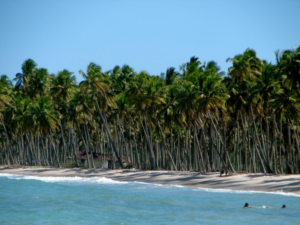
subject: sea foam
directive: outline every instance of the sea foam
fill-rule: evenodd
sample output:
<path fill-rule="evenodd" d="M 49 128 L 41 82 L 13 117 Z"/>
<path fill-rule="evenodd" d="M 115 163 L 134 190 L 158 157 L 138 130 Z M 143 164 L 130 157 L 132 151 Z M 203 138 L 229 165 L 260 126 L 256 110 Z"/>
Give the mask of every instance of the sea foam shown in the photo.
<path fill-rule="evenodd" d="M 102 177 L 93 177 L 89 178 L 83 177 L 62 177 L 42 176 L 36 176 L 24 175 L 4 174 L 0 174 L 0 176 L 9 178 L 10 179 L 16 179 L 33 180 L 37 180 L 50 183 L 76 183 L 81 184 L 86 183 L 93 184 L 91 183 L 98 184 L 124 184 L 129 182 L 117 181 L 108 178 Z"/>
<path fill-rule="evenodd" d="M 281 191 L 266 192 L 262 191 L 258 191 L 248 190 L 249 191 L 241 190 L 236 190 L 224 189 L 206 188 L 197 188 L 193 190 L 198 191 L 196 190 L 200 191 L 213 192 L 219 193 L 218 192 L 222 193 L 226 193 L 243 194 L 270 194 L 283 195 L 287 196 L 300 197 L 300 195 L 292 193 L 289 193 Z"/>
<path fill-rule="evenodd" d="M 118 181 L 103 177 L 61 177 L 41 176 L 19 175 L 3 173 L 0 173 L 0 177 L 6 177 L 10 179 L 37 180 L 50 183 L 66 183 L 70 184 L 74 183 L 81 184 L 123 184 L 135 183 L 144 185 L 149 186 L 157 187 L 174 188 L 184 188 L 191 189 L 194 191 L 200 191 L 220 193 L 246 194 L 270 194 L 290 196 L 296 197 L 300 197 L 300 195 L 292 193 L 287 193 L 282 191 L 266 192 L 262 191 L 242 190 L 218 189 L 216 188 L 190 188 L 185 186 L 179 185 L 175 185 L 169 184 L 171 185 L 161 184 L 152 184 L 144 182 L 140 182 L 136 181 L 132 182 Z"/>

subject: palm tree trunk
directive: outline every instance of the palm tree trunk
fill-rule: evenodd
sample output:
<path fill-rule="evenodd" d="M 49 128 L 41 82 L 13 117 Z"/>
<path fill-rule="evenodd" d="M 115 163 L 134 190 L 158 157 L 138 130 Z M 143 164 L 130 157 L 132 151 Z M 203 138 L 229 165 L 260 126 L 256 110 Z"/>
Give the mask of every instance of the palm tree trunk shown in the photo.
<path fill-rule="evenodd" d="M 124 133 L 125 129 L 123 125 L 123 121 L 120 120 L 118 115 L 118 122 L 120 129 L 122 144 L 123 142 L 122 146 L 124 146 L 125 154 L 124 153 L 125 157 L 125 161 L 127 164 L 128 166 L 128 161 L 130 160 L 128 160 L 130 157 L 130 150 L 128 148 L 128 142 L 126 141 Z M 130 134 L 129 135 L 130 137 Z"/>
<path fill-rule="evenodd" d="M 197 146 L 197 148 L 195 146 L 195 152 L 196 150 L 197 149 L 198 149 L 200 157 L 199 168 L 200 171 L 202 171 L 206 172 L 205 166 L 202 153 L 199 142 L 198 138 L 196 125 L 194 125 L 194 130 L 195 142 Z"/>
<path fill-rule="evenodd" d="M 280 165 L 281 173 L 283 172 L 283 168 L 282 164 L 283 165 L 281 161 L 282 161 L 281 152 L 282 154 L 282 145 L 283 147 L 282 142 L 282 138 L 281 140 L 282 132 L 282 113 L 280 113 L 280 131 L 279 135 L 280 133 L 279 146 L 280 146 L 279 151 Z"/>
<path fill-rule="evenodd" d="M 273 138 L 272 149 L 273 153 L 272 157 L 273 161 L 273 166 L 274 174 L 277 174 L 278 172 L 277 159 L 278 161 L 277 155 L 278 157 L 277 148 L 277 137 L 275 131 L 275 125 L 273 125 Z"/>
<path fill-rule="evenodd" d="M 63 143 L 63 162 L 66 163 L 66 155 L 67 153 L 66 152 L 66 147 L 67 149 L 66 144 L 66 142 L 65 141 L 63 129 L 60 117 L 59 119 L 60 126 L 61 130 L 61 134 Z"/>
<path fill-rule="evenodd" d="M 0 118 L 4 129 L 7 140 L 7 146 L 11 160 L 12 160 L 12 164 L 15 164 L 11 148 L 10 141 L 6 128 L 4 121 L 1 115 Z"/>
<path fill-rule="evenodd" d="M 29 165 L 32 165 L 33 162 L 36 162 L 36 158 L 32 144 L 29 137 L 29 133 L 27 133 L 26 136 L 28 144 L 29 154 L 30 160 Z"/>
<path fill-rule="evenodd" d="M 257 130 L 255 122 L 255 118 L 253 112 L 252 106 L 250 104 L 250 109 L 253 125 L 254 135 L 254 142 L 257 141 L 258 145 L 258 148 L 256 144 L 255 143 L 255 148 L 258 156 L 264 173 L 266 173 L 265 165 L 267 166 L 268 172 L 271 172 L 271 170 L 269 166 L 265 157 L 264 156 L 262 147 L 260 139 L 259 139 Z"/>
<path fill-rule="evenodd" d="M 297 173 L 300 173 L 300 152 L 299 143 L 298 136 L 299 138 L 298 126 L 298 122 L 296 119 L 296 133 L 294 129 L 294 133 L 296 142 L 296 147 L 298 156 L 298 160 L 296 161 L 299 161 L 295 164 L 298 166 Z"/>
<path fill-rule="evenodd" d="M 206 133 L 203 126 L 201 128 L 201 133 L 203 149 L 204 149 L 205 160 L 206 164 L 205 162 L 206 169 L 207 171 L 211 171 L 211 167 L 209 159 L 208 152 L 205 139 Z"/>
<path fill-rule="evenodd" d="M 161 128 L 160 123 L 158 119 L 156 113 L 155 115 L 156 119 L 159 130 L 161 134 L 162 140 L 162 142 L 168 154 L 172 164 L 176 171 L 177 171 L 177 169 L 172 157 L 172 156 L 167 146 L 166 147 L 164 136 Z"/>
<path fill-rule="evenodd" d="M 56 156 L 57 164 L 60 169 L 61 166 L 59 160 L 59 156 L 55 146 L 55 144 L 52 137 L 52 133 L 51 128 L 49 128 L 50 132 L 50 136 L 49 134 L 50 138 L 50 140 L 52 144 L 54 152 Z"/>
<path fill-rule="evenodd" d="M 257 141 L 260 151 L 259 152 L 257 147 L 254 148 L 257 149 L 257 153 L 263 169 L 263 172 L 266 173 L 265 164 L 267 167 L 268 172 L 271 172 L 270 166 L 269 166 L 265 157 L 264 156 L 261 143 L 259 139 L 257 129 L 256 130 L 255 118 L 253 112 L 252 106 L 250 104 L 250 110 L 253 123 L 254 132 L 256 141 Z"/>
<path fill-rule="evenodd" d="M 243 143 L 241 144 L 243 144 L 244 158 L 244 162 L 243 167 L 242 165 L 244 171 L 248 171 L 247 162 L 247 133 L 244 119 L 242 115 L 239 117 L 241 118 L 242 128 Z"/>
<path fill-rule="evenodd" d="M 191 148 L 191 144 L 190 146 L 191 141 L 190 138 L 191 134 L 190 129 L 190 125 L 187 130 L 187 140 L 186 138 L 187 142 L 186 144 L 187 146 L 187 154 L 188 166 L 188 170 L 192 171 L 190 170 L 194 169 L 192 167 L 192 161 Z"/>
<path fill-rule="evenodd" d="M 286 163 L 287 167 L 289 170 L 288 172 L 293 174 L 294 173 L 294 169 L 292 163 L 292 158 L 291 149 L 292 147 L 291 142 L 290 125 L 291 120 L 287 117 L 287 129 L 288 137 L 287 144 L 286 159 Z"/>
<path fill-rule="evenodd" d="M 266 135 L 266 149 L 268 164 L 271 165 L 271 161 L 272 157 L 271 158 L 272 153 L 273 152 L 269 150 L 269 145 L 270 141 L 268 140 L 270 140 L 269 135 L 269 122 L 267 117 L 266 119 L 266 132 L 267 130 Z"/>
<path fill-rule="evenodd" d="M 93 152 L 91 146 L 91 140 L 89 132 L 86 121 L 85 123 L 84 129 L 85 131 L 86 139 L 88 143 L 87 144 L 89 151 L 88 153 L 91 154 L 92 167 L 95 168 L 93 156 Z"/>
<path fill-rule="evenodd" d="M 260 132 L 261 136 L 262 150 L 262 155 L 263 155 L 265 159 L 267 164 L 269 164 L 268 155 L 268 149 L 266 149 L 264 138 L 264 134 L 262 126 L 262 119 L 259 120 L 260 124 Z"/>
<path fill-rule="evenodd" d="M 150 159 L 151 169 L 154 169 L 156 166 L 154 160 L 155 157 L 154 154 L 149 135 L 147 131 L 147 127 L 145 127 L 146 125 L 145 116 L 143 120 L 142 121 L 141 116 L 140 118 L 141 126 L 143 130 L 146 140 L 147 145 L 150 152 Z"/>
<path fill-rule="evenodd" d="M 226 151 L 227 161 L 229 164 L 229 166 L 232 172 L 235 173 L 236 173 L 231 163 L 231 162 L 228 152 L 226 148 L 226 145 L 224 143 L 225 142 L 227 141 L 224 139 L 224 142 L 221 137 L 217 129 L 216 128 L 216 127 L 210 114 L 209 112 L 210 121 L 211 121 L 214 128 L 222 144 L 226 150 L 224 151 Z M 202 121 L 200 118 L 199 121 L 198 121 L 205 135 L 205 131 L 203 126 Z M 220 154 L 219 156 L 224 164 L 226 164 L 226 163 L 222 157 L 221 156 Z"/>
<path fill-rule="evenodd" d="M 80 134 L 85 147 L 87 159 L 87 167 L 90 168 L 90 163 L 89 154 L 89 150 L 88 145 L 87 145 L 83 135 L 81 131 Z"/>
<path fill-rule="evenodd" d="M 95 100 L 98 112 L 101 118 L 101 120 L 103 124 L 107 134 L 107 136 L 115 154 L 117 158 L 122 169 L 124 168 L 122 161 L 120 158 L 114 143 L 111 137 L 110 131 L 105 119 L 100 109 L 100 107 L 97 100 L 95 96 L 94 90 L 92 88 L 93 94 L 94 100 Z"/>
<path fill-rule="evenodd" d="M 70 142 L 71 146 L 72 150 L 73 150 L 73 154 L 75 161 L 77 167 L 79 167 L 79 163 L 77 157 L 75 145 L 75 139 L 73 135 L 73 130 L 71 126 L 69 131 L 70 135 L 70 139 L 71 143 Z"/>

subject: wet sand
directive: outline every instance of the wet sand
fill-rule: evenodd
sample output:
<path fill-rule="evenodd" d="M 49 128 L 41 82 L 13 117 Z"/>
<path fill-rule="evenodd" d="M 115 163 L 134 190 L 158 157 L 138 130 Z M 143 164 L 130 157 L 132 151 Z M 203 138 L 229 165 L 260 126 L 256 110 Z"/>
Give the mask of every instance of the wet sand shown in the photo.
<path fill-rule="evenodd" d="M 283 175 L 263 174 L 259 173 L 255 174 L 230 174 L 227 176 L 224 175 L 220 178 L 219 173 L 215 172 L 206 173 L 183 171 L 178 172 L 174 171 L 141 171 L 133 169 L 125 170 L 114 170 L 92 169 L 87 170 L 74 168 L 70 169 L 49 168 L 23 167 L 0 167 L 0 173 L 13 174 L 20 175 L 41 176 L 78 177 L 103 177 L 118 181 L 139 182 L 172 185 L 178 185 L 196 188 L 206 188 L 231 190 L 252 191 L 275 192 L 294 193 L 292 194 L 300 195 L 300 175 Z"/>

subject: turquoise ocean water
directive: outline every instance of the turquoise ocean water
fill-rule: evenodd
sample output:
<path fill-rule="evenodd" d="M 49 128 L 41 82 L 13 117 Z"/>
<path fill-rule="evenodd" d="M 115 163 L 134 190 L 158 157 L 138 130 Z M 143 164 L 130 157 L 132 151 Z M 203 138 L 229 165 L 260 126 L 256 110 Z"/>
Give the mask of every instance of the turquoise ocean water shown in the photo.
<path fill-rule="evenodd" d="M 86 225 L 93 224 L 282 224 L 300 224 L 300 196 L 278 193 L 274 194 L 258 192 L 247 192 L 204 189 L 196 189 L 177 186 L 159 185 L 131 182 L 117 182 L 106 178 L 52 177 L 40 177 L 0 174 L 0 224 L 82 224 Z M 249 202 L 251 209 L 243 209 L 244 202 Z M 288 205 L 286 209 L 279 208 L 284 204 Z M 269 209 L 262 207 L 268 205 Z"/>

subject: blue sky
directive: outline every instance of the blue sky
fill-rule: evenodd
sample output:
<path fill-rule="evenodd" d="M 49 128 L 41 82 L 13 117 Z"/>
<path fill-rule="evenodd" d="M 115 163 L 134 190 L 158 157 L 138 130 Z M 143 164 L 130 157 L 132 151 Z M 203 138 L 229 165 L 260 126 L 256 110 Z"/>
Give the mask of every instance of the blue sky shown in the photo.
<path fill-rule="evenodd" d="M 300 44 L 300 0 L 253 0 L 249 1 L 235 0 L 214 0 L 210 1 L 194 0 L 113 0 L 109 1 L 91 0 L 0 0 L 0 75 L 5 74 L 12 80 L 17 72 L 21 72 L 21 66 L 24 61 L 29 58 L 33 59 L 40 68 L 47 68 L 50 73 L 55 73 L 67 69 L 77 75 L 77 81 L 81 81 L 82 77 L 78 73 L 79 69 L 85 71 L 89 62 L 94 62 L 100 65 L 104 71 L 110 70 L 116 65 L 128 64 L 137 72 L 144 70 L 153 75 L 158 75 L 173 65 L 179 71 L 179 66 L 189 61 L 190 57 L 195 56 L 199 58 L 201 62 L 216 61 L 223 71 L 227 71 L 231 63 L 226 63 L 226 59 L 242 53 L 248 48 L 254 49 L 260 58 L 275 63 L 274 51 L 279 50 L 291 49 Z"/>

